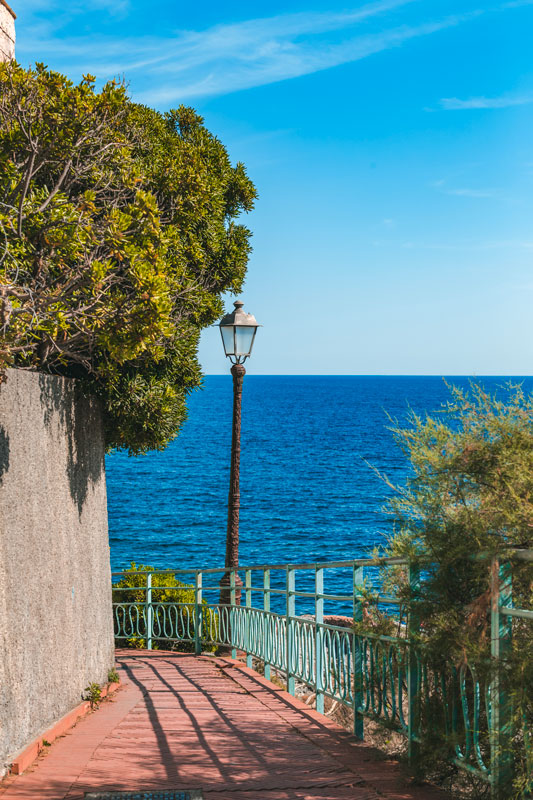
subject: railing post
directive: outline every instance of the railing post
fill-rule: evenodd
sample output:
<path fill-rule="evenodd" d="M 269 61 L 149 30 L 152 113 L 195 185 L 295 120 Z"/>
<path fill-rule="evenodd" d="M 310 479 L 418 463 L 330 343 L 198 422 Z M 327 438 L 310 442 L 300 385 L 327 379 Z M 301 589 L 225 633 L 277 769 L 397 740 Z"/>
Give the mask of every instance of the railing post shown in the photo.
<path fill-rule="evenodd" d="M 198 655 L 202 653 L 202 575 L 201 571 L 196 571 L 195 576 L 195 604 L 194 608 L 195 632 L 195 654 Z"/>
<path fill-rule="evenodd" d="M 247 569 L 245 572 L 245 602 L 247 610 L 246 613 L 245 627 L 246 647 L 245 646 L 246 654 L 246 663 L 247 667 L 252 668 L 253 666 L 252 656 L 249 651 L 250 649 L 250 632 L 251 624 L 250 626 L 251 618 L 250 620 L 252 603 L 252 592 L 251 588 L 252 584 L 252 571 Z"/>
<path fill-rule="evenodd" d="M 147 649 L 152 650 L 153 621 L 152 594 L 152 573 L 147 571 L 146 576 L 145 612 L 146 626 L 146 639 Z"/>
<path fill-rule="evenodd" d="M 491 800 L 505 800 L 509 795 L 509 790 L 512 777 L 512 708 L 507 688 L 504 683 L 503 673 L 505 668 L 505 660 L 511 650 L 512 632 L 512 619 L 499 610 L 512 607 L 512 568 L 509 562 L 501 563 L 495 557 L 491 565 L 491 647 L 492 677 L 490 689 L 490 738 L 491 760 Z"/>
<path fill-rule="evenodd" d="M 324 598 L 319 595 L 324 595 L 324 572 L 323 568 L 317 566 L 315 569 L 315 678 L 316 710 L 321 713 L 324 713 L 323 674 L 323 660 L 324 656 L 323 647 L 323 630 L 322 626 L 324 617 Z"/>
<path fill-rule="evenodd" d="M 236 570 L 232 569 L 230 572 L 230 606 L 228 610 L 229 643 L 232 646 L 231 653 L 232 658 L 236 660 L 237 652 L 235 645 L 235 637 L 234 632 L 235 618 L 236 594 Z"/>
<path fill-rule="evenodd" d="M 354 712 L 354 724 L 353 731 L 355 736 L 360 739 L 364 739 L 364 715 L 357 710 L 363 706 L 363 674 L 362 649 L 359 636 L 355 632 L 352 637 L 353 659 L 353 690 Z M 358 596 L 364 581 L 364 568 L 353 566 L 353 613 L 354 623 L 362 622 L 363 618 L 363 606 L 361 601 Z"/>
<path fill-rule="evenodd" d="M 270 570 L 266 568 L 263 572 L 263 586 L 264 590 L 263 595 L 263 608 L 265 612 L 270 612 Z M 268 631 L 263 644 L 264 652 L 270 652 L 270 648 L 271 644 L 270 639 L 270 617 L 265 613 L 263 621 L 265 630 Z M 264 664 L 264 675 L 267 680 L 270 680 L 271 676 L 271 665 L 265 659 Z"/>
<path fill-rule="evenodd" d="M 293 639 L 292 619 L 295 615 L 295 598 L 294 594 L 295 588 L 295 571 L 287 565 L 286 572 L 286 664 L 287 686 L 288 692 L 294 695 L 295 691 L 295 679 L 292 673 L 292 661 Z"/>
<path fill-rule="evenodd" d="M 420 675 L 419 662 L 416 645 L 412 640 L 418 638 L 420 621 L 417 614 L 410 607 L 407 626 L 408 646 L 408 671 L 407 678 L 408 700 L 408 756 L 410 765 L 415 767 L 419 757 L 420 715 Z M 418 566 L 409 563 L 408 572 L 411 598 L 418 593 L 420 577 Z"/>

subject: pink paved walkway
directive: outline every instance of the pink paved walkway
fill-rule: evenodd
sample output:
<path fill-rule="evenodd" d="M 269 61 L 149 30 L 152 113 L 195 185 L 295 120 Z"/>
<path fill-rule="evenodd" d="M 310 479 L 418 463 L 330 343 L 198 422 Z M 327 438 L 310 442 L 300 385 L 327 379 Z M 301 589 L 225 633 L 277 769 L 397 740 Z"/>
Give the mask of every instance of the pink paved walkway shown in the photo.
<path fill-rule="evenodd" d="M 380 760 L 375 750 L 356 741 L 341 728 L 248 669 L 228 659 L 131 650 L 116 653 L 125 686 L 96 712 L 81 720 L 69 734 L 53 743 L 47 755 L 25 774 L 0 785 L 0 800 L 81 800 L 88 791 L 202 789 L 206 800 L 442 800 L 446 796 L 429 787 L 408 788 L 395 762 Z"/>

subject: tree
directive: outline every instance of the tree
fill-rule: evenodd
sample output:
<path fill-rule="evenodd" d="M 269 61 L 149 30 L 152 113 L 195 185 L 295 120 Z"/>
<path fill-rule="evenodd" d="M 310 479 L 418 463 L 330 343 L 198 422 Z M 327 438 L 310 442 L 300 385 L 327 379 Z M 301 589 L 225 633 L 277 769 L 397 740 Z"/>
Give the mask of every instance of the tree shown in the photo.
<path fill-rule="evenodd" d="M 489 393 L 480 386 L 472 383 L 470 393 L 451 386 L 452 399 L 437 415 L 421 417 L 411 412 L 407 427 L 394 426 L 394 437 L 410 462 L 411 472 L 404 486 L 394 486 L 395 493 L 389 502 L 389 512 L 394 517 L 396 531 L 388 544 L 387 553 L 429 560 L 442 570 L 454 563 L 453 575 L 446 575 L 441 584 L 428 584 L 452 605 L 462 607 L 476 597 L 477 585 L 465 580 L 457 571 L 457 563 L 469 563 L 468 572 L 471 578 L 480 569 L 484 577 L 487 568 L 471 557 L 477 554 L 502 555 L 516 548 L 533 548 L 533 397 L 527 396 L 519 386 L 509 386 L 504 399 Z M 440 571 L 434 575 L 434 582 L 444 577 Z"/>
<path fill-rule="evenodd" d="M 386 555 L 407 557 L 423 571 L 419 588 L 412 589 L 402 568 L 394 569 L 386 579 L 392 592 L 400 595 L 422 623 L 420 641 L 428 663 L 442 675 L 467 663 L 473 666 L 485 687 L 491 679 L 490 642 L 490 574 L 492 557 L 511 558 L 516 550 L 533 548 L 533 396 L 526 395 L 520 386 L 509 385 L 503 395 L 490 393 L 474 383 L 467 392 L 451 387 L 452 399 L 438 414 L 421 417 L 412 412 L 407 427 L 395 426 L 392 433 L 410 461 L 411 473 L 405 485 L 396 487 L 388 508 L 395 521 L 395 531 L 386 548 Z M 509 798 L 521 796 L 533 779 L 532 749 L 528 743 L 533 725 L 533 623 L 516 617 L 512 622 L 512 647 L 501 665 L 514 716 L 515 733 L 510 746 L 515 776 L 514 790 L 509 786 Z M 512 591 L 515 606 L 533 609 L 533 573 L 530 561 L 515 560 L 512 569 Z M 426 689 L 426 708 L 432 710 L 423 733 L 435 755 L 433 734 L 443 706 L 442 685 L 438 682 Z M 436 763 L 426 752 L 422 761 L 426 771 Z"/>
<path fill-rule="evenodd" d="M 14 63 L 0 65 L 0 326 L 3 334 L 0 349 L 0 367 L 15 366 L 80 378 L 86 389 L 102 398 L 108 447 L 126 447 L 133 454 L 164 447 L 176 434 L 186 414 L 185 396 L 202 382 L 196 354 L 200 330 L 222 315 L 222 292 L 238 292 L 242 285 L 250 249 L 248 229 L 235 221 L 242 212 L 252 210 L 256 192 L 242 164 L 232 165 L 223 144 L 205 129 L 202 118 L 186 106 L 163 114 L 129 101 L 124 85 L 111 82 L 96 92 L 94 78 L 88 75 L 77 85 L 40 64 L 28 71 Z"/>

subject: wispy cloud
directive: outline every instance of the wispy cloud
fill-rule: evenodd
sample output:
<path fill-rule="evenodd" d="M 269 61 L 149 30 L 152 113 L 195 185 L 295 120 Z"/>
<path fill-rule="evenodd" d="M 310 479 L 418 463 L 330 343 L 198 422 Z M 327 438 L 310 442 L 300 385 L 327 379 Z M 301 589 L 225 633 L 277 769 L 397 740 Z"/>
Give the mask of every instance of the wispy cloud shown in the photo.
<path fill-rule="evenodd" d="M 446 195 L 473 198 L 475 199 L 492 198 L 500 195 L 500 190 L 493 188 L 484 188 L 458 187 L 449 186 L 447 179 L 440 179 L 432 182 L 430 185 L 439 192 Z"/>
<path fill-rule="evenodd" d="M 445 193 L 449 195 L 473 198 L 490 198 L 495 197 L 499 192 L 495 189 L 486 189 L 464 188 L 453 188 L 451 189 L 446 189 Z"/>
<path fill-rule="evenodd" d="M 520 95 L 505 95 L 498 97 L 486 97 L 482 96 L 465 99 L 453 98 L 441 98 L 440 103 L 441 107 L 446 110 L 494 109 L 498 109 L 529 104 L 533 102 L 533 92 Z"/>
<path fill-rule="evenodd" d="M 410 39 L 427 35 L 459 23 L 459 17 L 450 17 L 444 20 L 415 26 L 404 26 L 371 34 L 355 36 L 339 44 L 315 45 L 313 41 L 297 42 L 283 35 L 265 36 L 264 28 L 260 25 L 254 31 L 224 27 L 207 35 L 200 35 L 180 44 L 180 59 L 175 61 L 168 58 L 151 67 L 157 72 L 176 76 L 176 84 L 163 86 L 157 93 L 147 93 L 142 99 L 150 98 L 152 102 L 170 102 L 178 97 L 185 98 L 204 95 L 215 95 L 303 76 L 358 60 L 401 45 Z M 190 70 L 201 65 L 203 69 L 200 79 L 190 80 Z M 228 39 L 234 43 L 228 59 Z M 307 25 L 306 33 L 321 33 L 320 29 L 310 30 Z M 339 27 L 345 27 L 338 18 Z"/>
<path fill-rule="evenodd" d="M 36 18 L 33 28 L 19 45 L 18 56 L 31 56 L 36 52 L 52 55 L 48 62 L 71 73 L 91 72 L 101 79 L 124 74 L 131 82 L 132 91 L 137 100 L 154 104 L 166 104 L 195 97 L 224 94 L 306 75 L 359 60 L 404 44 L 410 40 L 430 35 L 472 19 L 485 12 L 478 10 L 414 24 L 386 25 L 387 13 L 400 11 L 414 0 L 377 0 L 350 12 L 298 13 L 217 25 L 202 31 L 177 31 L 165 37 L 123 36 L 119 38 L 57 37 L 49 22 Z M 80 0 L 76 0 L 69 13 L 78 8 Z M 44 0 L 29 0 L 36 6 Z M 110 0 L 97 0 L 101 4 L 110 4 Z"/>

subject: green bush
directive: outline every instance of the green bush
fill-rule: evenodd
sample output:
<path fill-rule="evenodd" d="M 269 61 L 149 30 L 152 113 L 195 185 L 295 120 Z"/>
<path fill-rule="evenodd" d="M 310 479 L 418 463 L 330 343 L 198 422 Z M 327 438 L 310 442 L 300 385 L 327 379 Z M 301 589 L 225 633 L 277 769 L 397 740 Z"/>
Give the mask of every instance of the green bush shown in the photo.
<path fill-rule="evenodd" d="M 194 652 L 194 616 L 195 586 L 178 581 L 172 573 L 154 572 L 154 567 L 132 563 L 130 570 L 121 580 L 113 585 L 113 603 L 128 604 L 133 607 L 135 620 L 139 619 L 138 631 L 128 637 L 124 637 L 127 647 L 142 649 L 146 648 L 146 623 L 143 616 L 146 599 L 146 573 L 152 572 L 152 584 L 153 624 L 152 649 L 178 650 L 184 652 Z M 203 599 L 202 604 L 202 650 L 215 651 L 218 628 L 218 616 Z M 122 625 L 128 621 L 128 612 L 119 608 L 115 613 L 123 633 Z M 187 604 L 181 612 L 174 604 Z M 193 641 L 182 641 L 191 638 Z M 139 612 L 138 618 L 135 610 Z"/>
<path fill-rule="evenodd" d="M 422 622 L 420 640 L 428 667 L 451 674 L 467 663 L 475 668 L 483 687 L 491 680 L 490 581 L 491 557 L 511 558 L 515 549 L 533 548 L 533 397 L 525 395 L 521 387 L 509 385 L 502 396 L 490 394 L 474 383 L 468 393 L 451 387 L 451 400 L 438 415 L 419 416 L 412 413 L 407 427 L 394 426 L 393 433 L 410 461 L 411 472 L 406 484 L 397 488 L 388 508 L 395 521 L 395 530 L 384 555 L 406 557 L 419 564 L 423 575 L 419 589 L 411 590 L 404 567 L 384 571 L 385 589 L 404 598 L 405 604 Z M 515 733 L 509 745 L 515 782 L 507 788 L 509 799 L 526 796 L 527 786 L 533 783 L 533 749 L 528 743 L 533 725 L 533 622 L 516 618 L 512 624 L 512 646 L 504 659 L 502 680 L 511 702 Z M 455 744 L 452 737 L 447 744 L 442 743 L 443 729 L 436 730 L 437 712 L 422 714 L 422 769 L 455 780 L 460 775 L 449 759 Z M 533 609 L 533 570 L 531 562 L 514 560 L 511 573 L 514 606 Z M 438 682 L 427 690 L 426 708 L 443 709 Z M 474 797 L 484 797 L 487 783 L 471 780 L 471 790 Z M 481 746 L 487 756 L 488 740 L 482 736 Z M 455 691 L 449 678 L 449 694 Z"/>

